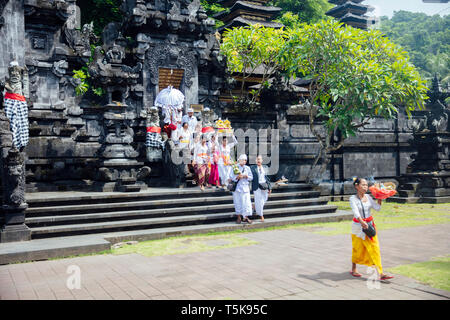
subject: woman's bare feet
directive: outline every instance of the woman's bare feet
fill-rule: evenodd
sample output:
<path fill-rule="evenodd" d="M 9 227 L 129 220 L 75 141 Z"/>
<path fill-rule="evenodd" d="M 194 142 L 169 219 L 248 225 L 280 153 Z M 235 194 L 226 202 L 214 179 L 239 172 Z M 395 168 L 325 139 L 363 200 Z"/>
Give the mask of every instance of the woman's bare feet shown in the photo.
<path fill-rule="evenodd" d="M 261 222 L 264 222 L 264 218 L 265 217 L 261 216 Z"/>
<path fill-rule="evenodd" d="M 242 220 L 240 215 L 238 215 L 236 223 L 239 224 L 241 223 L 241 219 Z"/>

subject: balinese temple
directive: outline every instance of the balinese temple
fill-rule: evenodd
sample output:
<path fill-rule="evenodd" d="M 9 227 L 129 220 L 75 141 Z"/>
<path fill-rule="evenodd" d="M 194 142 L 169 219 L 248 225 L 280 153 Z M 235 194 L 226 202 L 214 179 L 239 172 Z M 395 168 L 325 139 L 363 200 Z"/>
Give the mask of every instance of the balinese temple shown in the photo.
<path fill-rule="evenodd" d="M 368 29 L 372 25 L 376 24 L 376 18 L 365 15 L 374 10 L 374 7 L 367 5 L 362 4 L 363 0 L 329 0 L 329 3 L 336 5 L 335 7 L 331 9 L 326 13 L 327 15 L 335 18 L 341 22 L 356 28 L 364 29 Z"/>
<path fill-rule="evenodd" d="M 219 0 L 218 3 L 224 7 L 229 9 L 229 11 L 223 11 L 215 15 L 214 18 L 224 22 L 223 26 L 219 28 L 219 32 L 223 31 L 227 28 L 246 26 L 258 23 L 266 27 L 279 28 L 283 27 L 282 24 L 271 21 L 281 10 L 281 8 L 270 6 L 266 6 L 267 0 L 237 1 L 239 0 Z"/>

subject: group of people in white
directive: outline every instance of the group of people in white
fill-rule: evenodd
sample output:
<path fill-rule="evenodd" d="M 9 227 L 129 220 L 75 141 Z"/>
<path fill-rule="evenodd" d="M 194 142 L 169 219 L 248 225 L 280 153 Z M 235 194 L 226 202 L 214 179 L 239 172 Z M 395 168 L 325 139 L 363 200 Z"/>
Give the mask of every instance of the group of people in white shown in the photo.
<path fill-rule="evenodd" d="M 237 223 L 245 222 L 252 223 L 249 218 L 253 213 L 250 192 L 254 192 L 254 207 L 257 215 L 264 221 L 263 210 L 264 205 L 271 191 L 271 187 L 270 182 L 266 174 L 268 169 L 262 165 L 263 161 L 262 156 L 257 156 L 257 164 L 251 167 L 247 166 L 247 156 L 243 154 L 239 156 L 237 167 L 240 173 L 235 173 L 232 167 L 232 151 L 238 142 L 235 136 L 219 135 L 214 132 L 203 133 L 201 124 L 194 115 L 194 110 L 190 108 L 185 116 L 180 116 L 180 114 L 172 113 L 173 119 L 169 119 L 177 126 L 171 133 L 171 138 L 177 148 L 187 150 L 190 163 L 186 165 L 194 170 L 194 181 L 203 191 L 205 188 L 222 188 L 227 189 L 233 192 L 233 200 L 237 217 Z"/>

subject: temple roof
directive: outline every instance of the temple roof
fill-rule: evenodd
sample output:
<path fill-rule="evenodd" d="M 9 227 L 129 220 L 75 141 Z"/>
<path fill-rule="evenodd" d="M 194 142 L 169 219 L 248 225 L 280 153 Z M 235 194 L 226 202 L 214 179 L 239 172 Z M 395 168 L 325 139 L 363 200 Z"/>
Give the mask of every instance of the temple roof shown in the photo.
<path fill-rule="evenodd" d="M 376 20 L 375 18 L 366 16 L 360 16 L 349 13 L 346 14 L 346 15 L 340 18 L 340 21 L 346 24 L 354 27 L 363 29 L 367 29 L 369 25 L 374 24 L 375 24 Z"/>
<path fill-rule="evenodd" d="M 230 7 L 236 3 L 236 2 L 240 1 L 244 1 L 251 4 L 256 4 L 263 5 L 269 1 L 267 0 L 230 0 L 219 0 L 218 3 L 222 6 L 226 7 Z"/>
<path fill-rule="evenodd" d="M 269 27 L 278 29 L 283 27 L 284 25 L 283 24 L 270 21 L 251 20 L 246 18 L 240 17 L 238 17 L 223 26 L 219 28 L 219 31 L 222 31 L 228 28 L 240 27 L 245 26 L 251 25 L 259 23 L 265 27 Z"/>
<path fill-rule="evenodd" d="M 329 0 L 328 2 L 332 4 L 339 5 L 341 5 L 347 2 L 350 2 L 350 0 Z M 360 3 L 366 0 L 351 0 L 351 2 L 358 3 Z"/>
<path fill-rule="evenodd" d="M 266 6 L 255 4 L 245 1 L 236 1 L 230 9 L 230 12 L 224 11 L 218 13 L 213 16 L 214 18 L 219 20 L 226 21 L 230 20 L 239 15 L 247 14 L 248 15 L 254 15 L 260 17 L 266 18 L 266 20 L 270 20 L 274 15 L 278 14 L 281 10 L 281 8 L 270 6 Z"/>
<path fill-rule="evenodd" d="M 347 14 L 347 13 L 351 13 L 355 15 L 364 15 L 365 13 L 373 11 L 374 9 L 372 6 L 360 4 L 350 1 L 349 1 L 345 3 L 345 4 L 337 6 L 329 10 L 326 14 L 330 16 L 332 16 L 336 18 L 340 18 Z"/>

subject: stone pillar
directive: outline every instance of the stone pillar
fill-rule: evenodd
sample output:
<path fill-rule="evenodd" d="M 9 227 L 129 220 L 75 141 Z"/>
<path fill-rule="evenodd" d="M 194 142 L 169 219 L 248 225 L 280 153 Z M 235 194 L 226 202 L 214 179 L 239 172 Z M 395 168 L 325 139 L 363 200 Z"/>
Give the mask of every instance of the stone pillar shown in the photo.
<path fill-rule="evenodd" d="M 25 224 L 25 211 L 28 206 L 25 200 L 25 170 L 24 153 L 12 147 L 12 134 L 9 127 L 9 122 L 2 108 L 0 111 L 0 133 L 1 163 L 2 185 L 3 192 L 2 203 L 2 220 L 0 231 L 0 243 L 5 242 L 23 241 L 30 240 L 31 236 L 31 231 Z"/>

